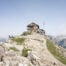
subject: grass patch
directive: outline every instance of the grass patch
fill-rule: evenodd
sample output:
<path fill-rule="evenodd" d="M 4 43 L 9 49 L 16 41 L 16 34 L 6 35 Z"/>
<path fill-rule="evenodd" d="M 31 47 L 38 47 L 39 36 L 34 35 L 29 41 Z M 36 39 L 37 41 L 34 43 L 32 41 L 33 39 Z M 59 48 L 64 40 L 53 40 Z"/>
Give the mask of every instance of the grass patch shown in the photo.
<path fill-rule="evenodd" d="M 24 48 L 22 51 L 21 57 L 22 56 L 27 57 L 28 55 L 28 51 L 32 51 L 32 49 Z"/>
<path fill-rule="evenodd" d="M 22 35 L 26 36 L 27 35 L 31 35 L 32 33 L 33 32 L 26 31 L 25 33 L 24 31 Z"/>
<path fill-rule="evenodd" d="M 50 40 L 47 40 L 47 47 L 49 51 L 53 54 L 55 58 L 62 62 L 62 63 L 66 65 L 66 57 L 65 57 L 61 54 L 60 54 L 56 48 Z"/>
<path fill-rule="evenodd" d="M 10 40 L 14 40 L 12 41 L 17 42 L 17 45 L 22 45 L 24 43 L 25 39 L 26 38 L 14 38 Z"/>
<path fill-rule="evenodd" d="M 9 50 L 18 51 L 20 51 L 15 47 L 10 47 Z"/>

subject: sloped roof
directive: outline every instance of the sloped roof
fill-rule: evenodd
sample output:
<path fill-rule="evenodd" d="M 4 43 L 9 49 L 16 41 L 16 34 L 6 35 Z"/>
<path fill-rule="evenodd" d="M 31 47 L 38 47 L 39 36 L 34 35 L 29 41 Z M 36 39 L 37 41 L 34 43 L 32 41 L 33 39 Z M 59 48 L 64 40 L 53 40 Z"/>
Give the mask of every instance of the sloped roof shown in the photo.
<path fill-rule="evenodd" d="M 33 22 L 28 25 L 26 26 L 28 27 L 37 26 L 39 29 L 39 25 L 37 25 L 37 24 Z"/>

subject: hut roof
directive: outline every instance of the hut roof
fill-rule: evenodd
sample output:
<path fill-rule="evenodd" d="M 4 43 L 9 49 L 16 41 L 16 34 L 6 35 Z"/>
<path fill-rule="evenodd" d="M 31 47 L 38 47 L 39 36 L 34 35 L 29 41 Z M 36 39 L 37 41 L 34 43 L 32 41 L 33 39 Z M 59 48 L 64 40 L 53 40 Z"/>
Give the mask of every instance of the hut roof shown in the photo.
<path fill-rule="evenodd" d="M 26 26 L 28 27 L 32 27 L 37 26 L 39 29 L 39 25 L 37 25 L 37 24 L 33 22 L 28 25 Z"/>

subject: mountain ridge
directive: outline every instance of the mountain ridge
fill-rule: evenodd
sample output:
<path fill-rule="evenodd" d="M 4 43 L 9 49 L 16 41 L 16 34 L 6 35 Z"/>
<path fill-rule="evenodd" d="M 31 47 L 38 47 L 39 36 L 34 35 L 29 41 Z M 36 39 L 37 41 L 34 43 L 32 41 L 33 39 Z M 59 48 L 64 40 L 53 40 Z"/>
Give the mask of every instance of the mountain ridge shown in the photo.
<path fill-rule="evenodd" d="M 66 66 L 66 62 L 64 61 L 66 61 L 66 57 L 64 56 L 63 55 L 63 51 L 65 51 L 64 48 L 62 52 L 60 52 L 60 47 L 56 45 L 55 45 L 49 40 L 48 39 L 46 35 L 45 36 L 45 31 L 39 28 L 38 25 L 34 24 L 36 23 L 31 23 L 31 25 L 30 23 L 28 27 L 29 29 L 29 30 L 18 36 L 14 37 L 10 37 L 8 41 L 5 43 L 1 45 L 0 46 L 0 66 L 3 66 L 1 65 L 6 66 Z"/>

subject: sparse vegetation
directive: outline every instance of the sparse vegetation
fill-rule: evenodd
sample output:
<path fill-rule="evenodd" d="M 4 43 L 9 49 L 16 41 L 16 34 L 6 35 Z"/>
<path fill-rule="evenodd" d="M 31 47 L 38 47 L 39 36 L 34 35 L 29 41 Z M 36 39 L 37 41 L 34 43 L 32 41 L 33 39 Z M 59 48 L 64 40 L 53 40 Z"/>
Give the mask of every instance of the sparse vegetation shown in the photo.
<path fill-rule="evenodd" d="M 9 50 L 20 51 L 15 47 L 10 47 Z"/>
<path fill-rule="evenodd" d="M 31 35 L 32 33 L 28 31 L 25 32 L 24 31 L 22 35 L 26 36 L 27 35 Z"/>
<path fill-rule="evenodd" d="M 32 51 L 32 49 L 24 48 L 22 51 L 21 57 L 22 56 L 27 57 L 28 55 L 28 51 Z"/>
<path fill-rule="evenodd" d="M 66 64 L 66 57 L 65 57 L 61 54 L 57 51 L 59 50 L 56 50 L 56 48 L 53 43 L 49 40 L 47 40 L 47 47 L 48 49 L 54 56 L 56 58 L 64 64 Z"/>
<path fill-rule="evenodd" d="M 14 40 L 12 41 L 17 42 L 17 45 L 22 45 L 24 43 L 25 39 L 26 38 L 13 38 L 10 40 Z"/>

